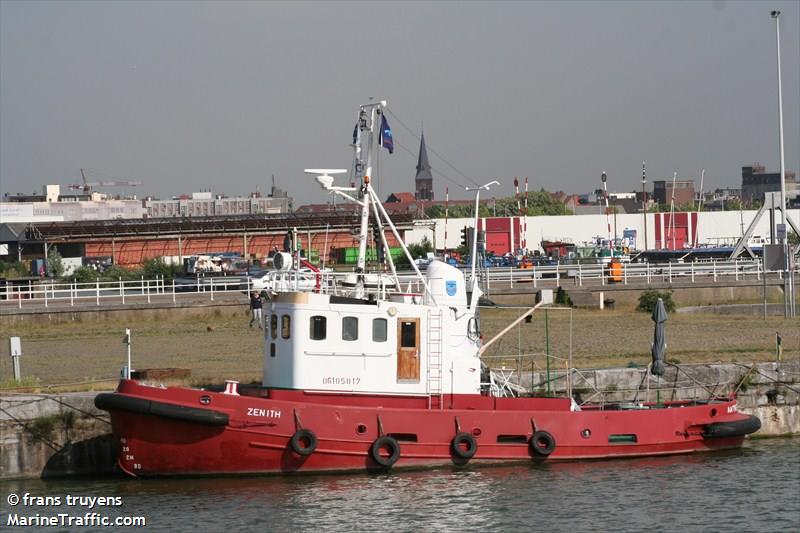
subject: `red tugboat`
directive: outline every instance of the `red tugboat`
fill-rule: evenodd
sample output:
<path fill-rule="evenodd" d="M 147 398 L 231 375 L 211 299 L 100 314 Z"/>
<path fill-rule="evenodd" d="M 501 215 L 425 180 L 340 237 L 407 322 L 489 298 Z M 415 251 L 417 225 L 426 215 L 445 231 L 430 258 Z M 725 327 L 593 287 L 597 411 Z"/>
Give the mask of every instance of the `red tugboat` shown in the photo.
<path fill-rule="evenodd" d="M 370 184 L 374 149 L 387 144 L 390 133 L 384 115 L 385 101 L 360 106 L 355 146 L 354 182 L 360 187 L 333 187 L 334 170 L 312 170 L 323 189 L 354 201 L 361 207 L 360 260 L 345 289 L 327 278 L 314 292 L 291 291 L 271 294 L 265 309 L 265 343 L 263 388 L 238 390 L 232 381 L 223 392 L 147 385 L 126 378 L 114 393 L 98 394 L 95 405 L 110 412 L 114 435 L 119 445 L 119 465 L 127 474 L 143 476 L 353 471 L 454 464 L 591 459 L 674 454 L 735 448 L 760 427 L 759 419 L 738 413 L 734 399 L 716 399 L 692 402 L 586 405 L 579 407 L 569 398 L 499 397 L 482 386 L 482 346 L 477 302 L 481 294 L 474 274 L 469 292 L 463 272 L 442 262 L 432 261 L 423 276 L 408 255 L 416 274 L 416 292 L 396 292 L 402 284 L 387 253 L 390 275 L 364 274 L 370 216 L 385 244 L 385 230 L 389 230 L 409 253 Z"/>

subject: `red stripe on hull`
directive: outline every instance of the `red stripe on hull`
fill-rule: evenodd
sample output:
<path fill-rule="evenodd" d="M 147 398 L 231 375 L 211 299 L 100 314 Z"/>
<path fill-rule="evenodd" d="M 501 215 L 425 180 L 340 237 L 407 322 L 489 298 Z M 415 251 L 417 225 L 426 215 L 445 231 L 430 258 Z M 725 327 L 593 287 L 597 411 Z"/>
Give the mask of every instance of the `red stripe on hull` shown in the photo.
<path fill-rule="evenodd" d="M 400 457 L 394 468 L 463 464 L 452 452 L 451 441 L 458 432 L 473 434 L 478 450 L 470 462 L 491 463 L 510 461 L 596 459 L 689 453 L 739 447 L 744 436 L 709 439 L 702 437 L 702 425 L 742 419 L 733 401 L 685 407 L 612 411 L 590 410 L 575 412 L 562 408 L 563 401 L 548 399 L 498 399 L 479 396 L 455 397 L 454 404 L 482 404 L 485 408 L 428 409 L 345 404 L 341 397 L 318 395 L 330 403 L 219 394 L 190 389 L 159 389 L 127 381 L 120 384 L 119 393 L 159 402 L 212 409 L 229 415 L 228 426 L 210 426 L 121 410 L 111 410 L 113 431 L 120 443 L 119 464 L 125 472 L 135 475 L 190 475 L 346 471 L 379 468 L 368 450 L 382 432 L 399 439 Z M 313 431 L 317 438 L 317 447 L 309 457 L 296 454 L 289 445 L 290 438 L 300 427 Z M 548 431 L 555 439 L 555 450 L 545 458 L 532 451 L 527 441 L 538 430 Z M 636 442 L 609 443 L 610 435 Z M 552 409 L 529 409 L 541 400 Z M 283 396 L 302 397 L 302 393 L 284 391 Z M 382 398 L 371 397 L 373 404 Z M 416 404 L 419 399 L 407 399 Z"/>

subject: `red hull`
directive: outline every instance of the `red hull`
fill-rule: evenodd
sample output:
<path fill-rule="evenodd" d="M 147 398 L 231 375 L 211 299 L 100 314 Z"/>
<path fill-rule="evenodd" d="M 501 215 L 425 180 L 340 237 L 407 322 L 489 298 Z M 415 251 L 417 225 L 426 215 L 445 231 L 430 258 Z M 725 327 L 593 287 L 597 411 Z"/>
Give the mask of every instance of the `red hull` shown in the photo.
<path fill-rule="evenodd" d="M 568 399 L 516 398 L 493 398 L 479 395 L 447 397 L 443 408 L 427 409 L 427 398 L 413 398 L 308 394 L 298 391 L 267 391 L 266 396 L 238 396 L 184 388 L 154 388 L 123 380 L 113 398 L 194 411 L 207 410 L 228 419 L 211 425 L 148 413 L 110 407 L 113 431 L 120 445 L 119 464 L 128 474 L 149 476 L 343 471 L 381 468 L 369 451 L 374 441 L 383 434 L 396 439 L 400 449 L 395 468 L 485 462 L 592 459 L 677 454 L 739 447 L 745 436 L 722 433 L 709 437 L 708 425 L 745 423 L 749 418 L 736 412 L 735 401 L 647 409 L 570 411 Z M 300 455 L 290 447 L 290 439 L 301 428 L 314 432 L 317 446 L 309 456 Z M 452 448 L 453 437 L 462 432 L 471 435 L 477 449 L 470 461 L 456 456 Z M 536 431 L 547 431 L 554 439 L 554 449 L 546 457 L 532 448 L 528 443 Z"/>

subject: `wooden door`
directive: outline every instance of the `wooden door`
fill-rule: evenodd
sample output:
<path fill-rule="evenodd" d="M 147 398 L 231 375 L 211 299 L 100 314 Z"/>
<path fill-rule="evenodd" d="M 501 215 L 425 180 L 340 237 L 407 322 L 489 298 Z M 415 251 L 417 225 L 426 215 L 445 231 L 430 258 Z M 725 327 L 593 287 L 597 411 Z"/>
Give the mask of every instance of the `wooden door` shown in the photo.
<path fill-rule="evenodd" d="M 398 318 L 397 353 L 397 382 L 419 382 L 420 374 L 420 318 Z"/>

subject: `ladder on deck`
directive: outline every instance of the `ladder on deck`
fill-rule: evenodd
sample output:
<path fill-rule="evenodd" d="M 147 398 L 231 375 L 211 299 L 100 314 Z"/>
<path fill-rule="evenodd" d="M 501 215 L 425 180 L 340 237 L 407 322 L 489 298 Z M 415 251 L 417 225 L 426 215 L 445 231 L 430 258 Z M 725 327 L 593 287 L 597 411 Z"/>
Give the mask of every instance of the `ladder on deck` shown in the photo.
<path fill-rule="evenodd" d="M 437 311 L 428 313 L 427 342 L 428 390 L 428 409 L 442 409 L 442 346 L 443 342 L 442 329 L 442 315 L 441 311 Z"/>

